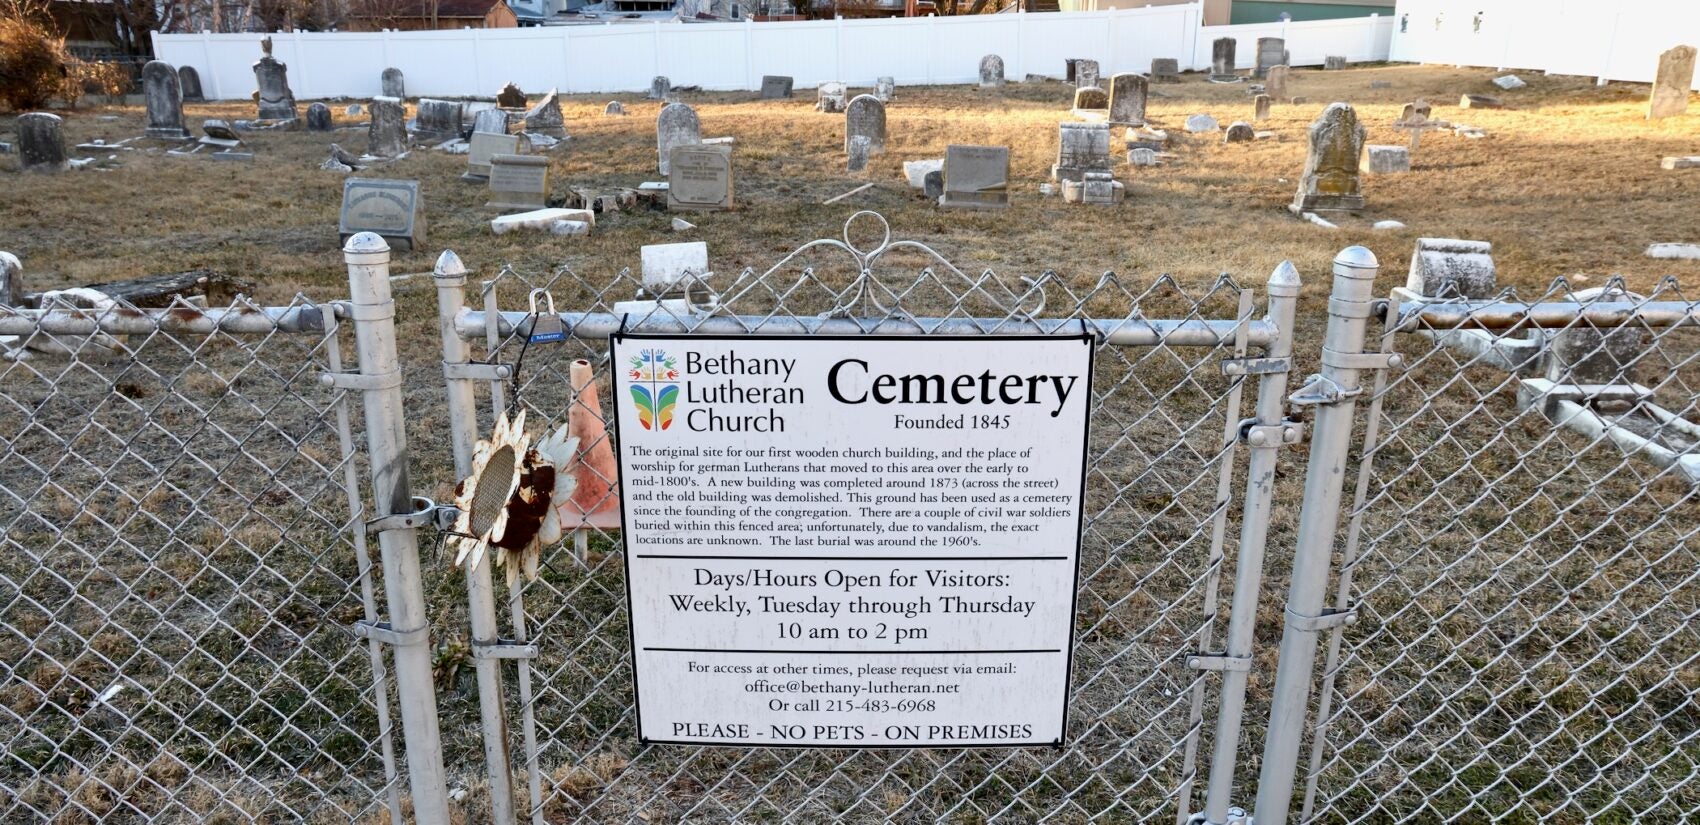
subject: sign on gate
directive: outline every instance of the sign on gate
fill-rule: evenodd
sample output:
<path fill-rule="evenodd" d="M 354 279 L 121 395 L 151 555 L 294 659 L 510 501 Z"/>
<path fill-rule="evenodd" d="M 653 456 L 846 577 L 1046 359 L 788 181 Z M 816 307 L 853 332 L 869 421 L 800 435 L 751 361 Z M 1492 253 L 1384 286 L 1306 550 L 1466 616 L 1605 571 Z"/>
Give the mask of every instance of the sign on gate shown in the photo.
<path fill-rule="evenodd" d="M 645 741 L 688 744 L 867 747 L 1052 745 L 1065 739 L 1093 348 L 1090 336 L 943 338 L 619 335 L 613 338 L 628 593 L 640 734 Z"/>

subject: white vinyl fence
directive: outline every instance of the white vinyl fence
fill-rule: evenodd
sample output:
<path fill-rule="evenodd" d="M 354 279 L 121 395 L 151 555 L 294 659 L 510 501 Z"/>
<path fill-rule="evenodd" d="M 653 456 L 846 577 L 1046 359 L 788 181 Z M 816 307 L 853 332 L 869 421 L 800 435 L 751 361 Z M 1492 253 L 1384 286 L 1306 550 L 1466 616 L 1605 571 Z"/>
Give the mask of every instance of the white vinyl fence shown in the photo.
<path fill-rule="evenodd" d="M 1540 71 L 1553 74 L 1592 76 L 1609 81 L 1652 82 L 1660 53 L 1676 45 L 1700 45 L 1700 2 L 1689 0 L 1625 0 L 1603 6 L 1591 0 L 1400 0 L 1394 14 L 1391 60 Z M 1700 91 L 1699 76 L 1693 88 Z"/>
<path fill-rule="evenodd" d="M 869 86 L 880 76 L 892 76 L 900 86 L 975 82 L 980 59 L 988 53 L 1002 56 L 1011 81 L 1030 73 L 1062 76 L 1065 58 L 1099 59 L 1104 74 L 1148 71 L 1152 58 L 1176 58 L 1184 69 L 1208 69 L 1213 38 L 1230 35 L 1239 40 L 1237 56 L 1242 67 L 1252 66 L 1257 38 L 1286 34 L 1295 65 L 1321 64 L 1325 55 L 1342 54 L 1353 60 L 1386 60 L 1392 26 L 1387 17 L 1305 23 L 1202 27 L 1202 6 L 1197 4 L 1095 12 L 780 22 L 618 24 L 507 29 L 356 33 L 285 32 L 273 35 L 275 56 L 289 66 L 290 85 L 298 98 L 367 97 L 380 93 L 380 72 L 393 66 L 403 71 L 410 96 L 492 95 L 509 80 L 528 90 L 558 88 L 565 93 L 614 93 L 646 90 L 655 75 L 710 90 L 757 90 L 763 75 L 789 75 L 801 89 L 832 81 Z M 196 68 L 209 99 L 242 99 L 255 87 L 251 65 L 261 56 L 261 34 L 153 34 L 156 57 L 170 64 Z"/>

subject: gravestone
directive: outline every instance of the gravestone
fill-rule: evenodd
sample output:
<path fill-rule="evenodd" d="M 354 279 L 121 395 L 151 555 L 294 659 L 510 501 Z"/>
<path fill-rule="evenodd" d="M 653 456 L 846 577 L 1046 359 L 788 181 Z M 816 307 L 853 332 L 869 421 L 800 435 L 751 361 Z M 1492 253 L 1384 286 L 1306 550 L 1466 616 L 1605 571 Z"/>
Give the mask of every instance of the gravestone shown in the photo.
<path fill-rule="evenodd" d="M 669 80 L 666 76 L 657 76 L 652 79 L 651 86 L 647 95 L 648 99 L 657 100 L 667 100 L 672 88 Z"/>
<path fill-rule="evenodd" d="M 1681 169 L 1700 168 L 1700 156 L 1668 156 L 1661 159 L 1661 169 L 1671 171 Z"/>
<path fill-rule="evenodd" d="M 877 77 L 874 94 L 882 103 L 889 103 L 894 96 L 895 90 L 895 81 L 893 77 L 888 76 Z"/>
<path fill-rule="evenodd" d="M 1270 116 L 1270 111 L 1272 99 L 1268 94 L 1260 94 L 1254 97 L 1254 122 L 1261 122 L 1267 120 Z"/>
<path fill-rule="evenodd" d="M 308 107 L 306 121 L 308 131 L 327 132 L 333 129 L 332 113 L 327 105 L 321 102 L 314 102 Z"/>
<path fill-rule="evenodd" d="M 1344 70 L 1347 66 L 1347 58 L 1344 56 L 1338 56 L 1333 55 L 1325 57 L 1324 70 Z"/>
<path fill-rule="evenodd" d="M 1124 73 L 1112 77 L 1108 96 L 1109 122 L 1121 125 L 1143 126 L 1145 122 L 1148 93 L 1148 81 L 1142 74 Z"/>
<path fill-rule="evenodd" d="M 21 171 L 57 171 L 65 168 L 67 164 L 66 148 L 62 132 L 62 117 L 50 113 L 32 112 L 16 118 L 14 126 L 18 139 L 18 151 Z"/>
<path fill-rule="evenodd" d="M 1059 124 L 1059 146 L 1057 160 L 1051 170 L 1051 179 L 1059 181 L 1080 181 L 1087 172 L 1110 172 L 1113 168 L 1113 160 L 1110 153 L 1111 129 L 1108 123 L 1084 123 L 1064 122 Z"/>
<path fill-rule="evenodd" d="M 1519 77 L 1515 75 L 1504 75 L 1506 76 L 1497 77 L 1492 81 L 1497 87 L 1503 90 L 1512 90 L 1525 88 L 1528 84 Z"/>
<path fill-rule="evenodd" d="M 557 89 L 552 88 L 539 102 L 525 113 L 523 119 L 525 132 L 548 135 L 557 138 L 567 137 Z"/>
<path fill-rule="evenodd" d="M 497 107 L 512 109 L 525 109 L 527 103 L 526 96 L 514 82 L 508 82 L 499 92 L 497 96 Z"/>
<path fill-rule="evenodd" d="M 947 147 L 944 171 L 944 191 L 938 205 L 947 208 L 1008 208 L 1009 148 L 1002 146 L 953 145 Z"/>
<path fill-rule="evenodd" d="M 397 68 L 391 67 L 383 70 L 380 79 L 382 96 L 391 97 L 401 100 L 406 98 L 405 83 L 403 72 Z"/>
<path fill-rule="evenodd" d="M 1112 173 L 1106 171 L 1086 172 L 1080 180 L 1069 180 L 1061 183 L 1064 202 L 1093 205 L 1113 205 L 1122 201 L 1125 192 L 1123 184 L 1114 180 Z"/>
<path fill-rule="evenodd" d="M 1460 100 L 1459 107 L 1467 109 L 1475 108 L 1480 109 L 1504 109 L 1503 101 L 1495 97 L 1485 95 L 1463 94 Z"/>
<path fill-rule="evenodd" d="M 760 99 L 787 99 L 792 97 L 794 80 L 791 76 L 777 76 L 767 75 L 762 78 L 760 94 Z"/>
<path fill-rule="evenodd" d="M 440 141 L 463 137 L 463 104 L 458 101 L 452 101 L 429 99 L 421 99 L 417 105 L 413 127 L 417 138 L 423 142 Z"/>
<path fill-rule="evenodd" d="M 491 108 L 478 111 L 474 116 L 473 125 L 473 134 L 483 133 L 503 135 L 509 132 L 509 113 L 499 108 Z"/>
<path fill-rule="evenodd" d="M 1492 298 L 1497 292 L 1495 265 L 1491 253 L 1491 243 L 1458 239 L 1418 238 L 1410 264 L 1405 288 L 1425 297 L 1484 299 Z"/>
<path fill-rule="evenodd" d="M 191 135 L 185 127 L 182 109 L 182 94 L 179 74 L 171 65 L 155 60 L 147 63 L 142 70 L 146 113 L 148 124 L 144 133 L 147 137 L 166 139 L 190 139 Z"/>
<path fill-rule="evenodd" d="M 1211 80 L 1221 82 L 1238 80 L 1235 70 L 1237 41 L 1231 37 L 1224 37 L 1213 40 L 1212 49 L 1212 65 Z"/>
<path fill-rule="evenodd" d="M 627 114 L 623 104 L 619 101 L 610 101 L 605 107 L 604 116 L 623 116 Z"/>
<path fill-rule="evenodd" d="M 1269 68 L 1287 63 L 1284 39 L 1274 37 L 1258 38 L 1257 45 L 1257 55 L 1254 75 L 1259 78 L 1265 77 Z"/>
<path fill-rule="evenodd" d="M 1547 379 L 1559 383 L 1589 385 L 1635 383 L 1638 366 L 1669 369 L 1669 362 L 1650 354 L 1650 334 L 1644 325 L 1634 323 L 1602 328 L 1588 323 L 1576 323 L 1557 332 L 1550 338 L 1550 354 L 1547 360 Z M 1626 291 L 1616 286 L 1581 290 L 1571 297 L 1585 306 L 1591 302 L 1640 303 L 1646 300 L 1645 296 Z M 1601 404 L 1602 411 L 1612 411 Z"/>
<path fill-rule="evenodd" d="M 927 172 L 923 178 L 923 187 L 924 196 L 936 202 L 944 195 L 944 179 L 942 169 Z"/>
<path fill-rule="evenodd" d="M 886 137 L 886 118 L 885 105 L 872 95 L 864 94 L 856 97 L 848 105 L 846 111 L 846 147 L 847 151 L 851 140 L 857 136 L 865 136 L 869 141 L 868 151 L 871 156 L 881 154 L 885 151 Z"/>
<path fill-rule="evenodd" d="M 1290 209 L 1295 215 L 1310 211 L 1362 209 L 1364 205 L 1360 177 L 1360 161 L 1367 132 L 1349 103 L 1337 102 L 1330 105 L 1312 125 L 1309 131 L 1309 150 L 1306 164 L 1297 193 Z"/>
<path fill-rule="evenodd" d="M 1661 54 L 1650 98 L 1648 119 L 1657 119 L 1680 115 L 1686 111 L 1696 66 L 1696 47 L 1682 45 L 1671 48 Z"/>
<path fill-rule="evenodd" d="M 1151 63 L 1150 80 L 1161 83 L 1178 83 L 1181 79 L 1177 58 L 1154 58 Z"/>
<path fill-rule="evenodd" d="M 482 182 L 488 179 L 491 173 L 491 158 L 497 155 L 517 155 L 521 153 L 521 136 L 512 134 L 475 131 L 470 137 L 467 158 L 467 170 L 462 176 L 463 180 Z"/>
<path fill-rule="evenodd" d="M 1224 134 L 1224 143 L 1248 143 L 1255 140 L 1255 131 L 1251 125 L 1243 121 L 1236 121 L 1230 125 Z"/>
<path fill-rule="evenodd" d="M 694 109 L 684 103 L 672 103 L 662 108 L 657 120 L 657 143 L 659 162 L 659 171 L 664 175 L 669 173 L 669 158 L 673 149 L 679 146 L 696 145 L 701 142 L 699 119 Z"/>
<path fill-rule="evenodd" d="M 344 242 L 355 233 L 367 231 L 380 235 L 394 247 L 412 249 L 422 246 L 426 239 L 426 221 L 418 180 L 385 180 L 346 178 L 339 223 L 339 239 Z"/>
<path fill-rule="evenodd" d="M 853 135 L 848 138 L 847 153 L 848 157 L 847 168 L 848 172 L 857 172 L 862 171 L 866 168 L 871 152 L 871 140 L 865 135 Z"/>
<path fill-rule="evenodd" d="M 1077 85 L 1077 65 L 1080 59 L 1076 58 L 1065 58 L 1065 75 L 1064 79 L 1066 83 Z M 1043 77 L 1030 74 L 1025 82 L 1035 82 L 1032 78 Z"/>
<path fill-rule="evenodd" d="M 1077 89 L 1074 96 L 1073 108 L 1077 113 L 1106 112 L 1110 104 L 1109 92 L 1097 87 L 1083 87 Z"/>
<path fill-rule="evenodd" d="M 724 144 L 710 145 L 680 145 L 673 148 L 670 160 L 669 183 L 666 203 L 669 210 L 706 211 L 730 209 L 733 205 L 733 174 L 731 162 L 732 147 Z"/>
<path fill-rule="evenodd" d="M 1277 65 L 1267 68 L 1265 83 L 1265 93 L 1274 99 L 1285 99 L 1289 97 L 1287 93 L 1287 83 L 1289 72 L 1289 67 L 1285 65 Z"/>
<path fill-rule="evenodd" d="M 549 161 L 548 157 L 514 154 L 496 154 L 490 156 L 489 189 L 489 199 L 486 208 L 518 209 L 527 210 L 546 208 L 549 189 L 548 179 Z"/>
<path fill-rule="evenodd" d="M 183 66 L 178 68 L 179 81 L 182 94 L 182 100 L 186 102 L 204 102 L 205 100 L 203 88 L 197 70 L 191 66 Z"/>
<path fill-rule="evenodd" d="M 990 54 L 983 57 L 979 65 L 979 87 L 984 88 L 993 88 L 1003 86 L 1005 82 L 1004 65 L 1002 58 L 994 54 Z"/>
<path fill-rule="evenodd" d="M 1077 87 L 1094 87 L 1100 85 L 1100 66 L 1098 60 L 1086 59 L 1076 59 L 1075 64 L 1075 82 Z"/>
<path fill-rule="evenodd" d="M 407 152 L 407 136 L 405 124 L 405 108 L 399 101 L 380 97 L 374 99 L 370 106 L 371 118 L 368 131 L 369 144 L 367 153 L 375 157 L 396 158 Z"/>
<path fill-rule="evenodd" d="M 847 90 L 845 84 L 838 82 L 824 82 L 817 87 L 817 102 L 815 107 L 816 111 L 828 113 L 844 112 L 846 106 Z"/>
<path fill-rule="evenodd" d="M 1127 152 L 1127 160 L 1130 165 L 1137 166 L 1156 166 L 1158 163 L 1157 150 L 1150 148 L 1140 147 L 1142 148 L 1130 148 Z"/>
<path fill-rule="evenodd" d="M 1196 114 L 1188 117 L 1183 127 L 1190 133 L 1215 132 L 1220 128 L 1219 122 L 1211 116 L 1204 114 Z"/>
<path fill-rule="evenodd" d="M 294 99 L 287 80 L 287 65 L 275 59 L 272 54 L 272 39 L 268 36 L 261 41 L 264 56 L 253 65 L 258 87 L 257 94 L 257 106 L 258 118 L 264 120 L 292 120 L 298 117 Z"/>
<path fill-rule="evenodd" d="M 1418 100 L 1407 104 L 1403 107 L 1399 121 L 1400 124 L 1410 124 L 1426 122 L 1430 119 L 1432 112 L 1432 106 L 1427 100 Z"/>
<path fill-rule="evenodd" d="M 1371 173 L 1381 174 L 1409 172 L 1411 168 L 1409 149 L 1403 146 L 1391 145 L 1367 145 L 1365 170 Z"/>
<path fill-rule="evenodd" d="M 228 121 L 209 118 L 203 122 L 202 127 L 207 137 L 211 139 L 211 145 L 217 145 L 230 147 L 240 145 L 240 140 L 238 134 Z M 203 138 L 203 143 L 210 142 Z"/>

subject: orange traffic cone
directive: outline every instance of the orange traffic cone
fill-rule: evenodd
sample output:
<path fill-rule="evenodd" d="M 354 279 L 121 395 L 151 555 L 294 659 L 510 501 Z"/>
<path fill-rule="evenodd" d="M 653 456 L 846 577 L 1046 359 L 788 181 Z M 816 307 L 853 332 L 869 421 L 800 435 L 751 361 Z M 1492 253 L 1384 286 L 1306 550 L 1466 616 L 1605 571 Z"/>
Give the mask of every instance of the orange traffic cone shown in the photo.
<path fill-rule="evenodd" d="M 574 360 L 570 368 L 570 380 L 575 393 L 568 415 L 570 435 L 579 439 L 579 450 L 575 467 L 576 486 L 569 503 L 562 506 L 561 520 L 564 527 L 588 522 L 602 527 L 608 518 L 590 518 L 602 514 L 613 515 L 613 526 L 618 526 L 620 507 L 618 495 L 613 491 L 618 482 L 618 467 L 602 415 L 592 364 L 587 359 Z"/>

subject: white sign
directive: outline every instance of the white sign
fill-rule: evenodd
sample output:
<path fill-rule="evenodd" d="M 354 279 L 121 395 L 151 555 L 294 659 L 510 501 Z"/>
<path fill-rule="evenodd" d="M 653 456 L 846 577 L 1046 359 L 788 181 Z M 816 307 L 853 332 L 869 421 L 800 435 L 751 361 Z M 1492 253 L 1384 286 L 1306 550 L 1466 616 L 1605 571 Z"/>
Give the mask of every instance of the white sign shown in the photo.
<path fill-rule="evenodd" d="M 613 340 L 627 579 L 640 737 L 649 742 L 728 745 L 870 747 L 1058 745 L 1064 740 L 1073 632 L 1093 343 L 1089 336 L 917 338 L 617 335 Z"/>

